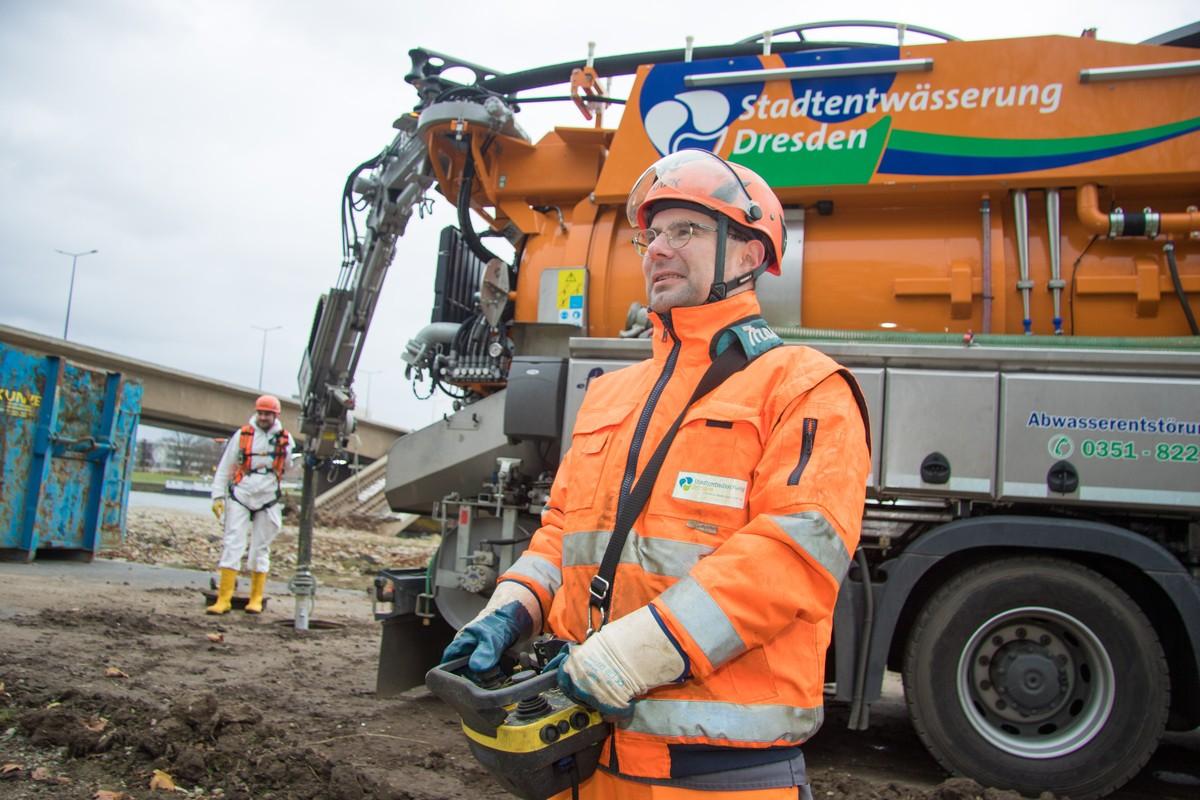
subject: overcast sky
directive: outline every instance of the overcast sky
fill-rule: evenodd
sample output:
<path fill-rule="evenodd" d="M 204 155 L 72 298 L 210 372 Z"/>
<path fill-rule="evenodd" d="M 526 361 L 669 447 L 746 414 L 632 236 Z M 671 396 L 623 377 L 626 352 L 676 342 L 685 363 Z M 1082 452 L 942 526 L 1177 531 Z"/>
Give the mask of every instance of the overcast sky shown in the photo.
<path fill-rule="evenodd" d="M 68 335 L 73 341 L 247 386 L 257 385 L 263 327 L 282 326 L 268 335 L 263 388 L 285 396 L 297 393 L 296 375 L 318 297 L 335 282 L 340 262 L 339 206 L 346 173 L 392 140 L 391 122 L 416 104 L 415 92 L 403 80 L 413 46 L 436 50 L 504 72 L 585 58 L 588 40 L 596 40 L 598 56 L 681 46 L 690 33 L 698 46 L 724 44 L 773 27 L 837 18 L 905 21 L 969 39 L 1051 34 L 1075 35 L 1096 26 L 1102 39 L 1133 43 L 1200 19 L 1195 2 L 1094 0 L 1090 3 L 914 1 L 816 3 L 608 2 L 586 4 L 279 0 L 0 0 L 0 322 L 51 335 L 62 336 L 72 260 L 54 251 L 100 251 L 79 259 Z M 451 207 L 440 198 L 432 218 L 414 219 L 390 270 L 359 370 L 360 405 L 367 405 L 367 371 L 371 371 L 369 415 L 400 426 L 421 427 L 441 411 L 414 399 L 399 356 L 406 341 L 429 320 L 438 231 L 452 222 Z M 584 125 L 571 103 L 522 113 L 518 121 L 536 137 L 552 124 Z"/>

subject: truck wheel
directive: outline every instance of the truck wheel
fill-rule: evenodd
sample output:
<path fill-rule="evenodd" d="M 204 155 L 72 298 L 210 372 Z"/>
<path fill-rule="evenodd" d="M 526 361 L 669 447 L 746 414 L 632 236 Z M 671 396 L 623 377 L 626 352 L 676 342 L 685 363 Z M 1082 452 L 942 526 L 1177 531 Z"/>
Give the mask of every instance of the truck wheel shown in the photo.
<path fill-rule="evenodd" d="M 919 613 L 906 648 L 903 673 L 906 698 L 915 728 L 928 750 L 951 772 L 974 779 L 986 787 L 1010 788 L 1034 797 L 1044 790 L 1082 800 L 1107 794 L 1127 782 L 1149 760 L 1165 728 L 1170 694 L 1167 663 L 1158 637 L 1138 605 L 1112 581 L 1078 564 L 1050 558 L 1009 558 L 968 570 L 937 591 Z"/>

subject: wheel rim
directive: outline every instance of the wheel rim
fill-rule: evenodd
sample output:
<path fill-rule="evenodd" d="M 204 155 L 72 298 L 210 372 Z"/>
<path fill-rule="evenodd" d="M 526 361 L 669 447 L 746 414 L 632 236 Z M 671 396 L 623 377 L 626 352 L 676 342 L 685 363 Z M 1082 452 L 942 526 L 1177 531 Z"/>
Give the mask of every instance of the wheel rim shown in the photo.
<path fill-rule="evenodd" d="M 1022 607 L 999 614 L 979 626 L 963 648 L 957 671 L 958 696 L 966 718 L 979 735 L 1002 751 L 1023 758 L 1046 759 L 1069 754 L 1086 745 L 1102 730 L 1111 712 L 1115 695 L 1115 674 L 1106 650 L 1092 630 L 1071 615 L 1045 607 Z"/>

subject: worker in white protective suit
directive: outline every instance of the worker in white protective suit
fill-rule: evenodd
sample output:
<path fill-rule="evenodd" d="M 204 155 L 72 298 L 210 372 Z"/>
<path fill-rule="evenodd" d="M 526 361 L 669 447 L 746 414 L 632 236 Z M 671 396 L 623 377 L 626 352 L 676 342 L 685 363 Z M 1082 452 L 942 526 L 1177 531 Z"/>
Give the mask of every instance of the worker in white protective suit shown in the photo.
<path fill-rule="evenodd" d="M 250 598 L 245 608 L 246 613 L 261 613 L 267 575 L 269 570 L 270 545 L 280 530 L 282 519 L 282 502 L 281 480 L 289 462 L 293 446 L 292 438 L 280 422 L 281 403 L 275 396 L 263 395 L 256 400 L 254 416 L 231 436 L 215 473 L 211 491 L 213 513 L 224 525 L 223 553 L 219 563 L 220 579 L 217 600 L 205 609 L 208 614 L 224 614 L 230 610 L 241 561 L 249 540 L 248 566 L 252 573 Z"/>

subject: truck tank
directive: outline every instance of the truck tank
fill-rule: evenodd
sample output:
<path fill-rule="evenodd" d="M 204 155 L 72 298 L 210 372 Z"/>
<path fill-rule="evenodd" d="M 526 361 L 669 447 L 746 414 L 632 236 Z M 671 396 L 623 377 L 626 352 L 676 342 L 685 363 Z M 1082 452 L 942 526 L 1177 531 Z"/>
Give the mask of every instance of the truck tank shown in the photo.
<path fill-rule="evenodd" d="M 605 131 L 557 129 L 511 166 L 501 143 L 473 201 L 496 208 L 500 220 L 514 201 L 547 209 L 513 221 L 530 237 L 518 270 L 515 323 L 543 322 L 543 272 L 569 265 L 586 265 L 589 281 L 586 336 L 613 336 L 625 327 L 625 311 L 644 296 L 639 259 L 628 243 L 633 232 L 624 216 L 624 196 L 646 166 L 670 148 L 704 146 L 765 176 L 791 213 L 784 277 L 764 276 L 760 294 L 783 296 L 766 311 L 776 325 L 837 329 L 1107 336 L 1195 336 L 1172 275 L 1177 271 L 1183 294 L 1200 292 L 1200 250 L 1193 235 L 1200 224 L 1195 191 L 1200 166 L 1198 82 L 1170 66 L 1195 55 L 1183 49 L 1046 36 L 1030 39 L 799 52 L 641 66 L 623 117 L 601 164 L 599 151 L 610 137 Z M 878 75 L 838 77 L 838 64 L 897 63 Z M 1175 240 L 1175 269 L 1162 246 Z M 585 167 L 595 171 L 594 186 L 587 186 Z M 524 177 L 526 170 L 542 176 L 540 185 Z M 567 235 L 552 235 L 564 223 Z"/>

